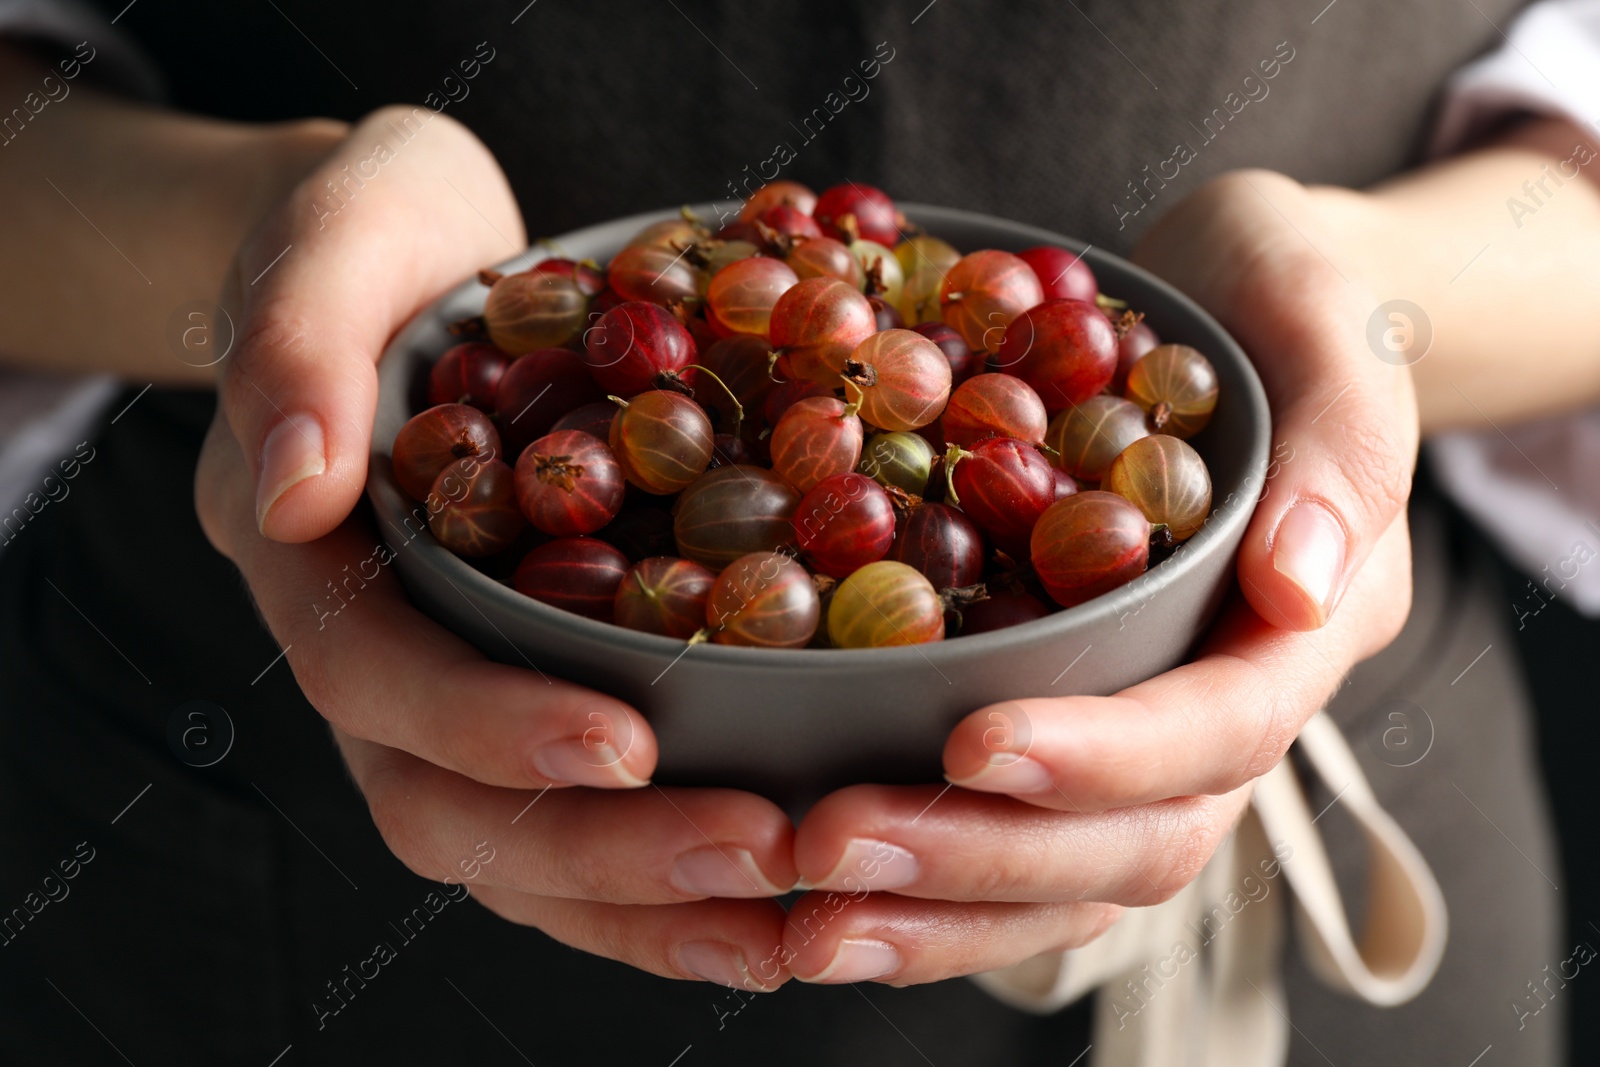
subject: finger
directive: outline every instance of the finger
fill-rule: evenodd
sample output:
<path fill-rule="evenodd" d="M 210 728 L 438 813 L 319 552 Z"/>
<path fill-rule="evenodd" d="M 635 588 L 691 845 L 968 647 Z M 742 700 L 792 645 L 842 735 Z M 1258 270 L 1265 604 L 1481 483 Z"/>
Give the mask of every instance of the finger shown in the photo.
<path fill-rule="evenodd" d="M 623 788 L 641 786 L 654 771 L 657 752 L 654 736 L 642 716 L 619 700 L 547 677 L 531 659 L 522 668 L 497 664 L 411 607 L 389 566 L 395 553 L 408 551 L 402 530 L 391 540 L 381 540 L 362 521 L 350 520 L 316 542 L 290 546 L 266 539 L 254 526 L 240 447 L 224 426 L 214 422 L 197 471 L 197 509 L 211 541 L 238 565 L 308 701 L 336 726 L 356 736 L 391 746 L 484 782 L 518 789 L 570 784 Z"/>
<path fill-rule="evenodd" d="M 831 984 L 873 980 L 900 987 L 999 969 L 1043 953 L 1079 947 L 1105 932 L 1122 911 L 1114 905 L 1091 903 L 1022 904 L 917 901 L 885 893 L 813 892 L 792 904 L 783 933 L 783 962 L 800 981 Z"/>
<path fill-rule="evenodd" d="M 774 901 L 708 901 L 640 908 L 578 900 L 532 896 L 492 887 L 471 890 L 480 903 L 505 919 L 538 928 L 561 943 L 668 978 L 706 981 L 744 991 L 770 993 L 789 979 L 780 939 L 785 911 Z"/>
<path fill-rule="evenodd" d="M 258 526 L 272 538 L 305 542 L 331 530 L 349 513 L 363 490 L 376 398 L 375 364 L 391 334 L 424 303 L 473 270 L 520 250 L 525 239 L 511 193 L 487 149 L 459 124 L 423 108 L 392 107 L 376 112 L 354 128 L 342 146 L 306 179 L 241 250 L 223 302 L 237 316 L 239 344 L 222 366 L 221 407 L 246 452 Z"/>
<path fill-rule="evenodd" d="M 1009 798 L 956 790 L 858 785 L 829 795 L 807 814 L 795 836 L 795 858 L 802 880 L 815 888 L 847 893 L 880 892 L 945 901 L 992 901 L 1048 903 L 1103 902 L 1146 907 L 1168 899 L 1195 878 L 1233 827 L 1249 799 L 1248 788 L 1223 797 L 1182 798 L 1110 812 L 1090 814 L 1049 810 Z"/>
<path fill-rule="evenodd" d="M 1110 697 L 1085 696 L 1011 701 L 982 709 L 960 722 L 947 741 L 943 759 L 948 778 L 967 789 L 1012 794 L 1044 807 L 1086 811 L 1125 807 L 1195 794 L 1217 795 L 1234 790 L 1276 766 L 1309 717 L 1325 704 L 1350 666 L 1385 646 L 1398 633 L 1408 611 L 1410 552 L 1406 523 L 1396 519 L 1352 587 L 1346 610 L 1323 630 L 1304 634 L 1272 627 L 1238 598 L 1231 601 L 1195 660 Z"/>
<path fill-rule="evenodd" d="M 632 904 L 679 903 L 711 897 L 748 898 L 774 897 L 790 890 L 796 879 L 792 855 L 793 829 L 783 812 L 766 799 L 732 790 L 551 791 L 511 790 L 484 785 L 394 749 L 336 732 L 347 763 L 389 848 L 415 873 L 434 880 L 471 878 L 474 884 L 496 886 L 521 893 Z"/>
<path fill-rule="evenodd" d="M 1141 243 L 1137 258 L 1159 272 L 1183 280 L 1203 262 L 1212 281 L 1196 281 L 1199 296 L 1249 352 L 1265 386 L 1274 418 L 1274 466 L 1270 493 L 1259 503 L 1240 551 L 1238 574 L 1246 597 L 1263 618 L 1282 628 L 1309 630 L 1324 626 L 1367 556 L 1408 500 L 1418 441 L 1415 400 L 1408 369 L 1376 358 L 1363 337 L 1372 301 L 1349 283 L 1322 250 L 1337 248 L 1336 237 L 1323 231 L 1302 186 L 1280 175 L 1250 171 L 1219 180 L 1182 204 Z"/>

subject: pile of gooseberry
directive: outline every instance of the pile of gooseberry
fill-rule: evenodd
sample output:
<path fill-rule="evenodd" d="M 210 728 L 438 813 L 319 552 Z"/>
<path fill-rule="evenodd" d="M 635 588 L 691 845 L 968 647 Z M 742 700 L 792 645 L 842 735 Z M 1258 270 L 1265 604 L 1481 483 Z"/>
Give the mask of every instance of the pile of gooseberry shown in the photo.
<path fill-rule="evenodd" d="M 961 252 L 909 224 L 882 191 L 849 181 L 817 195 L 797 182 L 777 181 L 758 189 L 731 223 L 714 232 L 691 214 L 648 225 L 605 265 L 550 257 L 519 273 L 481 272 L 487 295 L 482 315 L 451 327 L 461 340 L 433 363 L 424 388 L 428 405 L 400 430 L 391 453 L 396 483 L 420 503 L 436 541 L 528 597 L 590 618 L 685 641 L 769 648 L 894 646 L 934 641 L 1029 622 L 1119 587 L 1178 549 L 1211 514 L 1210 473 L 1188 439 L 1206 427 L 1218 399 L 1217 373 L 1198 350 L 1163 342 L 1137 312 L 1103 293 L 1083 257 L 1062 247 Z"/>

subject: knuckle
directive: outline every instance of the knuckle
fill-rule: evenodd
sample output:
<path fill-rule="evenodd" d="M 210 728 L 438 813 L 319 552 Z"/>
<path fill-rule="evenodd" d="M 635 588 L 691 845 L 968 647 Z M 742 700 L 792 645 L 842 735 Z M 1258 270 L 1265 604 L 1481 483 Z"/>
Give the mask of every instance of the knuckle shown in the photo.
<path fill-rule="evenodd" d="M 385 845 L 397 859 L 413 873 L 428 880 L 439 881 L 453 873 L 434 855 L 430 837 L 422 820 L 417 818 L 413 806 L 406 802 L 404 788 L 393 771 L 373 769 L 360 784 L 368 803 L 369 813 Z"/>
<path fill-rule="evenodd" d="M 1362 502 L 1381 528 L 1404 507 L 1410 497 L 1414 448 L 1406 433 L 1380 405 L 1365 403 L 1355 409 L 1355 416 L 1345 421 L 1346 445 L 1341 450 L 1339 468 L 1355 499 Z"/>
<path fill-rule="evenodd" d="M 1141 875 L 1130 880 L 1128 885 L 1130 900 L 1117 902 L 1149 907 L 1170 900 L 1194 881 L 1209 862 L 1221 840 L 1222 833 L 1212 804 L 1203 801 L 1174 803 L 1165 814 L 1155 822 Z"/>

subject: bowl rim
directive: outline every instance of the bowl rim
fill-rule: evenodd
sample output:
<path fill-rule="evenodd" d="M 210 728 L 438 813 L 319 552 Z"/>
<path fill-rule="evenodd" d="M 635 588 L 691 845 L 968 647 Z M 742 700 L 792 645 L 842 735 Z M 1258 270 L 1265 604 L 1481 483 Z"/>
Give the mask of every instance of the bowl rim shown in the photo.
<path fill-rule="evenodd" d="M 1159 277 L 1114 254 L 1050 230 L 973 211 L 912 202 L 896 202 L 906 216 L 936 234 L 941 223 L 957 223 L 1001 232 L 1020 242 L 1055 245 L 1080 253 L 1097 271 L 1103 264 L 1131 274 L 1159 292 L 1172 306 L 1202 323 L 1222 338 L 1228 358 L 1238 365 L 1250 434 L 1248 462 L 1241 482 L 1220 504 L 1216 499 L 1202 529 L 1185 543 L 1182 550 L 1126 584 L 1086 602 L 1019 625 L 948 641 L 875 649 L 773 649 L 686 642 L 598 621 L 541 603 L 484 574 L 434 540 L 426 526 L 403 546 L 417 550 L 417 563 L 435 569 L 499 632 L 473 596 L 485 598 L 510 613 L 532 613 L 542 626 L 567 629 L 577 638 L 611 644 L 636 654 L 676 661 L 696 646 L 701 662 L 741 668 L 858 667 L 871 663 L 889 671 L 921 661 L 936 669 L 995 654 L 1023 638 L 1037 643 L 1095 629 L 1104 621 L 1136 611 L 1203 558 L 1234 551 L 1237 541 L 1231 535 L 1249 523 L 1265 477 L 1270 437 L 1270 407 L 1255 367 L 1236 340 L 1200 305 Z M 655 222 L 681 217 L 682 208 L 665 208 L 608 220 L 543 240 L 496 266 L 503 271 L 522 269 L 559 254 L 555 249 L 591 239 L 595 230 L 633 232 Z M 380 519 L 395 527 L 418 508 L 394 481 L 390 459 L 391 443 L 373 439 L 366 490 Z M 440 318 L 440 310 L 481 285 L 469 278 L 419 309 L 386 345 L 382 360 L 399 360 L 402 350 L 418 347 L 414 336 Z M 734 200 L 688 206 L 702 218 L 718 218 Z M 379 406 L 390 401 L 392 390 L 380 389 Z"/>

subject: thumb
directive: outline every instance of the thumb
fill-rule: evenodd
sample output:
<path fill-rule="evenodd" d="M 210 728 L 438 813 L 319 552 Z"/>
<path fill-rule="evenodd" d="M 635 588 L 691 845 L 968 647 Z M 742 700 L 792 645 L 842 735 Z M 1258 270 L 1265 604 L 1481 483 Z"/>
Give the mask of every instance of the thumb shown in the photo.
<path fill-rule="evenodd" d="M 236 352 L 221 365 L 220 406 L 250 465 L 258 527 L 268 538 L 288 542 L 310 541 L 331 531 L 352 511 L 364 489 L 377 396 L 376 362 L 394 331 L 429 300 L 473 270 L 523 250 L 524 232 L 510 189 L 489 151 L 463 126 L 428 109 L 398 106 L 380 109 L 356 125 L 337 149 L 270 214 L 244 244 L 225 283 L 223 303 L 238 323 Z"/>
<path fill-rule="evenodd" d="M 1339 270 L 1340 240 L 1322 220 L 1314 196 L 1293 180 L 1266 172 L 1246 172 L 1217 180 L 1177 207 L 1142 239 L 1137 258 L 1194 294 L 1243 345 L 1262 379 L 1272 412 L 1274 449 L 1266 472 L 1267 483 L 1240 550 L 1237 570 L 1243 593 L 1260 616 L 1276 627 L 1304 631 L 1324 626 L 1373 547 L 1406 507 L 1418 444 L 1416 405 L 1409 370 L 1376 358 L 1363 337 L 1368 312 L 1377 304 L 1354 273 Z M 1406 589 L 1396 589 L 1395 600 L 1408 602 Z"/>

